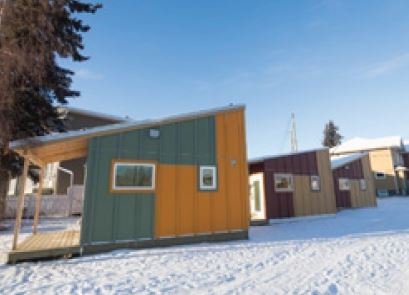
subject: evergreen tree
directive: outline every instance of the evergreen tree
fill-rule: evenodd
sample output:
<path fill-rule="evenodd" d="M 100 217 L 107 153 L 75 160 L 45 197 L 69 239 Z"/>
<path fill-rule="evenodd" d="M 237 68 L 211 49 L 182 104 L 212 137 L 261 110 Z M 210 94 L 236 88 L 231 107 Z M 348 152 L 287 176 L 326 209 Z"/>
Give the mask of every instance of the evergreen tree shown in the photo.
<path fill-rule="evenodd" d="M 9 177 L 21 174 L 22 161 L 18 156 L 8 150 L 8 145 L 11 140 L 46 134 L 55 131 L 64 131 L 64 124 L 56 108 L 67 103 L 67 98 L 79 96 L 79 92 L 71 89 L 73 72 L 58 65 L 57 58 L 80 62 L 89 59 L 80 52 L 84 48 L 82 34 L 89 31 L 90 27 L 77 18 L 78 13 L 95 13 L 102 5 L 85 3 L 79 0 L 0 0 L 0 221 L 3 217 Z"/>
<path fill-rule="evenodd" d="M 335 125 L 335 124 L 331 119 L 325 126 L 324 132 L 324 136 L 323 143 L 322 141 L 323 146 L 331 148 L 340 145 L 343 137 L 339 132 L 339 127 Z"/>

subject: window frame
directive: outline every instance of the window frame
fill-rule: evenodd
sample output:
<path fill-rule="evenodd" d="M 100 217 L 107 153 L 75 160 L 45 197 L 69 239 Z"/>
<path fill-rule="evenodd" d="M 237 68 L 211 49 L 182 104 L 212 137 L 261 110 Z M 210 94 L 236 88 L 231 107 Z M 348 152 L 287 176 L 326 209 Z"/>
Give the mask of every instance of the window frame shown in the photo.
<path fill-rule="evenodd" d="M 376 195 L 379 197 L 389 197 L 389 191 L 386 189 L 377 189 L 376 191 Z"/>
<path fill-rule="evenodd" d="M 310 188 L 312 192 L 320 192 L 321 190 L 321 177 L 318 175 L 311 175 L 310 178 Z M 319 179 L 318 180 L 318 189 L 314 189 L 313 186 L 314 177 L 315 178 Z"/>
<path fill-rule="evenodd" d="M 339 178 L 338 181 L 338 187 L 339 191 L 351 191 L 351 180 L 348 178 Z M 348 186 L 347 190 L 346 188 L 341 188 L 341 181 L 347 181 L 348 185 Z"/>
<path fill-rule="evenodd" d="M 126 160 L 120 159 L 122 160 L 112 160 L 111 167 L 110 183 L 109 184 L 111 193 L 150 193 L 155 192 L 156 188 L 157 176 L 157 163 L 153 161 Z M 139 166 L 152 167 L 152 185 L 149 187 L 138 187 L 134 186 L 118 187 L 116 185 L 116 167 L 121 165 L 130 166 Z"/>
<path fill-rule="evenodd" d="M 383 172 L 374 172 L 374 176 L 376 180 L 385 180 L 386 178 L 386 174 Z M 382 174 L 384 176 L 379 176 L 378 174 Z"/>
<path fill-rule="evenodd" d="M 278 193 L 293 193 L 295 189 L 294 184 L 294 175 L 290 173 L 275 173 L 274 176 L 274 191 Z M 290 186 L 287 188 L 277 188 L 277 181 L 276 181 L 278 177 L 288 177 L 292 180 L 288 183 L 290 183 Z"/>
<path fill-rule="evenodd" d="M 359 180 L 360 190 L 363 191 L 367 191 L 368 189 L 368 183 L 366 179 L 364 178 L 363 178 Z M 365 184 L 364 186 L 363 188 L 363 184 Z"/>
<path fill-rule="evenodd" d="M 216 165 L 199 165 L 198 170 L 199 170 L 198 177 L 199 175 L 199 180 L 198 185 L 199 191 L 209 192 L 213 191 L 217 191 L 218 187 L 218 170 Z M 212 176 L 214 181 L 212 186 L 208 186 L 203 183 L 203 172 L 206 169 L 208 169 L 212 170 Z"/>

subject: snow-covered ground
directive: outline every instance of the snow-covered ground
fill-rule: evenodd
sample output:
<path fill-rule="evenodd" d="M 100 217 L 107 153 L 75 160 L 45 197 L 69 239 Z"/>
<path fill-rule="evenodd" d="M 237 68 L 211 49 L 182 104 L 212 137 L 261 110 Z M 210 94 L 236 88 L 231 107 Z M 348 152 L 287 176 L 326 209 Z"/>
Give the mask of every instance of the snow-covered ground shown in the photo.
<path fill-rule="evenodd" d="M 250 231 L 250 240 L 215 244 L 205 244 L 146 250 L 122 250 L 109 253 L 66 260 L 61 260 L 33 263 L 24 263 L 13 266 L 0 265 L 0 294 L 89 294 L 167 293 L 180 294 L 234 294 L 238 293 L 253 294 L 409 294 L 409 198 L 395 198 L 379 200 L 379 207 L 375 209 L 365 209 L 345 210 L 334 216 L 296 220 L 260 227 L 252 227 Z M 75 224 L 74 219 L 59 221 L 47 220 L 42 223 L 43 228 L 56 229 Z M 0 251 L 7 251 L 11 238 L 11 231 L 0 237 Z M 28 223 L 25 231 L 29 230 Z"/>

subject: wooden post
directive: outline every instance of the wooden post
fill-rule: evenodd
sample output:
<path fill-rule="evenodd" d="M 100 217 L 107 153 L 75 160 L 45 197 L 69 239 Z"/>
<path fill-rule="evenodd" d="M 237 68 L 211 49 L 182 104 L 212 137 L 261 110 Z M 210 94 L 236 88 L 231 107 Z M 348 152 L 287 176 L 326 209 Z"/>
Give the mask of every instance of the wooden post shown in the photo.
<path fill-rule="evenodd" d="M 14 230 L 14 234 L 13 241 L 12 250 L 16 250 L 18 241 L 18 236 L 20 232 L 22 216 L 23 215 L 24 201 L 25 186 L 29 167 L 29 159 L 25 157 L 24 160 L 24 164 L 23 173 L 21 177 L 21 180 L 19 184 L 18 195 L 17 207 L 16 216 L 16 220 Z"/>
<path fill-rule="evenodd" d="M 44 175 L 44 167 L 40 167 L 39 176 L 39 186 L 38 191 L 36 195 L 35 211 L 34 215 L 33 228 L 33 234 L 36 234 L 37 232 L 37 227 L 39 222 L 39 218 L 41 206 L 42 193 L 43 189 Z"/>

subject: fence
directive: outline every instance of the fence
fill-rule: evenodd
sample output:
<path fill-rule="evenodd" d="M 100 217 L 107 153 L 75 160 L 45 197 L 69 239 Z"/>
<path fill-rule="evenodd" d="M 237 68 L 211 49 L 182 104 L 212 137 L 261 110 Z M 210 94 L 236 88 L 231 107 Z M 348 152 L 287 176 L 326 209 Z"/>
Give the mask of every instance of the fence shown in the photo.
<path fill-rule="evenodd" d="M 83 198 L 83 193 L 84 189 L 83 186 L 72 186 L 68 191 L 67 195 L 47 195 L 42 197 L 40 212 L 40 216 L 50 217 L 55 216 L 59 216 L 63 217 L 70 216 L 76 214 L 82 214 Z M 35 204 L 36 196 L 31 194 L 25 196 L 24 210 L 23 218 L 31 218 L 34 216 L 35 208 Z M 16 215 L 17 197 L 13 196 L 7 196 L 6 214 L 6 218 L 10 219 L 14 219 Z"/>

